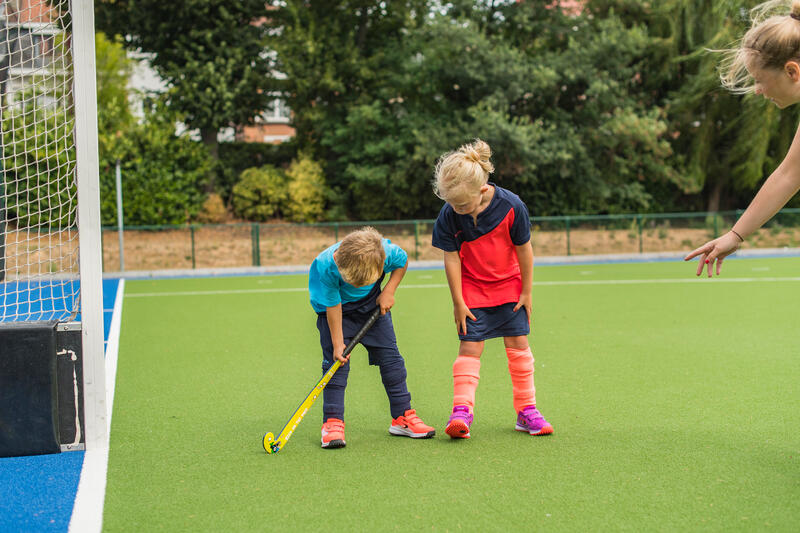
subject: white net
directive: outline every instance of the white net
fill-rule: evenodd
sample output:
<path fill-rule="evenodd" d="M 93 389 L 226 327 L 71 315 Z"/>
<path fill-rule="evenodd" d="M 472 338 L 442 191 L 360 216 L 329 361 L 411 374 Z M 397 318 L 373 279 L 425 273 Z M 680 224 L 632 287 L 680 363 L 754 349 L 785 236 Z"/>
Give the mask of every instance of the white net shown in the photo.
<path fill-rule="evenodd" d="M 70 50 L 70 0 L 0 0 L 0 322 L 51 320 L 66 320 L 74 318 L 79 306 L 77 204 L 75 169 L 73 71 Z"/>

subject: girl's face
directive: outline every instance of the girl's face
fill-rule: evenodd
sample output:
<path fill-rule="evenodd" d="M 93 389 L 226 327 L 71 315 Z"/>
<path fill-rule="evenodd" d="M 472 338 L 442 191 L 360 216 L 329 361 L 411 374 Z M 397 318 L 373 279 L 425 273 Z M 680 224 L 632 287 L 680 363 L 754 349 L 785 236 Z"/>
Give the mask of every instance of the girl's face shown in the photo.
<path fill-rule="evenodd" d="M 462 215 L 469 215 L 476 216 L 480 211 L 484 193 L 489 190 L 489 185 L 483 185 L 476 191 L 469 192 L 461 191 L 455 195 L 448 202 L 453 208 L 456 213 Z"/>
<path fill-rule="evenodd" d="M 755 81 L 754 92 L 763 96 L 782 109 L 800 101 L 800 64 L 793 61 L 787 62 L 783 69 L 763 68 L 758 67 L 752 59 L 745 64 L 748 71 Z"/>
<path fill-rule="evenodd" d="M 491 193 L 488 197 L 484 194 L 492 188 L 487 184 L 481 186 L 478 190 L 462 190 L 458 191 L 446 202 L 452 206 L 454 211 L 460 215 L 471 215 L 476 218 L 480 212 L 485 209 L 488 204 L 484 205 L 484 199 L 487 198 L 491 199 Z"/>

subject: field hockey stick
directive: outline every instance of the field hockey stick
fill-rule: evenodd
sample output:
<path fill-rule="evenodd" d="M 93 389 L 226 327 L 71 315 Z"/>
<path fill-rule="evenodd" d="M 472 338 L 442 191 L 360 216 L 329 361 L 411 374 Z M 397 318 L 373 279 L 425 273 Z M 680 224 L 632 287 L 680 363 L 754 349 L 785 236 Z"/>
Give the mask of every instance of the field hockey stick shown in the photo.
<path fill-rule="evenodd" d="M 279 434 L 277 440 L 270 431 L 263 436 L 263 446 L 267 454 L 277 453 L 283 448 L 305 415 L 314 403 L 335 373 L 343 363 L 339 360 L 336 360 L 291 416 Z M 346 347 L 341 357 L 346 357 L 361 340 L 380 315 L 380 306 L 373 311 L 365 323 Z"/>

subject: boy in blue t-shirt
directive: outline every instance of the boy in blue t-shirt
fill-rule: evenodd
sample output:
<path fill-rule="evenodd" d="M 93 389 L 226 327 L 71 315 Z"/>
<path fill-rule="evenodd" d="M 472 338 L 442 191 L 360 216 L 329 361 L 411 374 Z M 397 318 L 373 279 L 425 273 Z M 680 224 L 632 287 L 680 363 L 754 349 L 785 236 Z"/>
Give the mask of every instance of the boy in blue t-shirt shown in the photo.
<path fill-rule="evenodd" d="M 406 381 L 407 375 L 404 360 L 398 349 L 390 311 L 395 301 L 394 294 L 407 269 L 407 253 L 371 227 L 365 227 L 347 235 L 344 239 L 320 253 L 312 263 L 309 274 L 309 287 L 311 306 L 318 313 L 317 322 L 323 354 L 322 371 L 323 375 L 337 359 L 346 363 L 350 356 L 342 357 L 345 347 L 378 305 L 382 313 L 360 342 L 368 351 L 370 365 L 378 365 L 390 405 L 392 420 L 389 430 L 390 434 L 418 438 L 428 438 L 435 435 L 435 429 L 424 424 L 411 407 Z M 324 449 L 345 447 L 344 426 L 344 397 L 350 367 L 344 363 L 333 376 L 323 392 L 323 423 L 321 433 L 321 444 Z M 391 275 L 382 291 L 381 284 L 387 271 Z"/>

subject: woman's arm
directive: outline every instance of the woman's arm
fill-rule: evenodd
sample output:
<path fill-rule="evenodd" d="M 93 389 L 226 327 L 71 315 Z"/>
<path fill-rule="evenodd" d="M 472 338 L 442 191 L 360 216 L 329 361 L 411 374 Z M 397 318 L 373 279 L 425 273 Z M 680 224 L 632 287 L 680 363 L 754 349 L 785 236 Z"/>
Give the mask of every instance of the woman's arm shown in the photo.
<path fill-rule="evenodd" d="M 719 275 L 723 259 L 735 251 L 746 237 L 758 229 L 778 212 L 800 188 L 800 128 L 799 128 L 784 159 L 762 186 L 744 213 L 734 225 L 732 230 L 718 238 L 708 242 L 694 250 L 685 257 L 685 261 L 701 255 L 697 271 L 698 277 L 702 272 L 703 266 L 707 265 L 708 276 L 712 277 L 712 269 L 716 261 L 716 274 Z"/>

